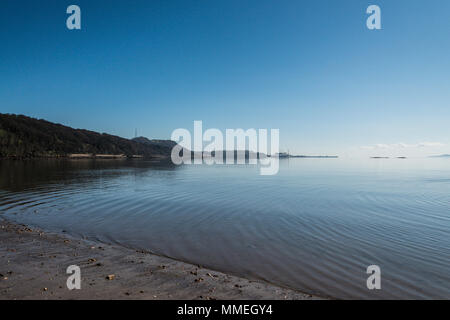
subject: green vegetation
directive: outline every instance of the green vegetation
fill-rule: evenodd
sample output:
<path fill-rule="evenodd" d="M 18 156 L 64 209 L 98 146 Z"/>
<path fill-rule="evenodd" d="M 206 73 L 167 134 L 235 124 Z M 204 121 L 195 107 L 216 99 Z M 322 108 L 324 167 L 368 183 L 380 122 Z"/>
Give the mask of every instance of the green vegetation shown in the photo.
<path fill-rule="evenodd" d="M 165 140 L 149 140 L 143 137 L 131 140 L 103 133 L 99 133 L 81 129 L 75 129 L 43 120 L 27 117 L 22 115 L 6 114 L 0 114 L 0 158 L 24 158 L 47 157 L 63 157 L 73 154 L 106 154 L 113 155 L 122 154 L 128 156 L 139 155 L 145 157 L 169 157 L 172 148 L 176 142 Z"/>

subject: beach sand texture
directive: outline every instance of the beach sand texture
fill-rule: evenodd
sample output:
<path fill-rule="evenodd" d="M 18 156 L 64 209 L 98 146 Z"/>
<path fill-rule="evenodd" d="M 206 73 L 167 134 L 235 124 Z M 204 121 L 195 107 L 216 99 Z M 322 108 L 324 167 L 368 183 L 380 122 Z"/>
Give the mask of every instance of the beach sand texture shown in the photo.
<path fill-rule="evenodd" d="M 22 225 L 18 225 L 5 220 L 0 220 L 0 299 L 6 300 L 13 299 L 188 299 L 318 299 L 316 297 L 293 290 L 279 287 L 259 280 L 253 281 L 149 253 L 118 246 L 98 243 L 82 239 L 76 239 L 63 235 L 48 233 Z M 81 290 L 69 290 L 66 285 L 67 277 L 66 270 L 69 265 L 78 265 L 81 269 Z"/>

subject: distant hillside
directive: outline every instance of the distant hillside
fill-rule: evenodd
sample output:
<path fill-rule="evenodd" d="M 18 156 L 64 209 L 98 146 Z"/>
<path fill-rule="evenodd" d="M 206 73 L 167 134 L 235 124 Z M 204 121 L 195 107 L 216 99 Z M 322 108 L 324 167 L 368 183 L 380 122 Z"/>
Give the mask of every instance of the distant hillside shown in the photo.
<path fill-rule="evenodd" d="M 72 154 L 99 154 L 115 155 L 122 154 L 126 156 L 139 155 L 145 157 L 169 157 L 173 146 L 176 142 L 164 140 L 149 140 L 142 137 L 131 140 L 103 133 L 99 133 L 81 129 L 76 129 L 42 120 L 36 119 L 21 115 L 5 114 L 0 114 L 0 158 L 24 158 L 47 157 L 63 157 Z"/>
<path fill-rule="evenodd" d="M 147 138 L 143 137 L 137 137 L 130 140 L 137 142 L 151 146 L 154 146 L 160 148 L 164 148 L 164 147 L 172 149 L 176 144 L 176 142 L 169 140 L 163 140 L 153 139 L 151 140 Z"/>

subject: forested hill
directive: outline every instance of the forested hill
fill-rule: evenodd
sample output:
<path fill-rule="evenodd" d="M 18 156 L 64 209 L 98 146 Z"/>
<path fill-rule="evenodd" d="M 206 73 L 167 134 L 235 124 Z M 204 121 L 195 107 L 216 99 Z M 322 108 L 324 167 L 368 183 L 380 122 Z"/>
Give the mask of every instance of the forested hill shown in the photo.
<path fill-rule="evenodd" d="M 108 155 L 116 155 L 152 157 L 170 157 L 171 150 L 176 142 L 165 140 L 149 140 L 143 137 L 131 140 L 103 133 L 80 129 L 75 129 L 62 125 L 21 115 L 5 114 L 0 114 L 0 158 L 24 158 L 47 157 L 62 157 L 77 154 Z"/>

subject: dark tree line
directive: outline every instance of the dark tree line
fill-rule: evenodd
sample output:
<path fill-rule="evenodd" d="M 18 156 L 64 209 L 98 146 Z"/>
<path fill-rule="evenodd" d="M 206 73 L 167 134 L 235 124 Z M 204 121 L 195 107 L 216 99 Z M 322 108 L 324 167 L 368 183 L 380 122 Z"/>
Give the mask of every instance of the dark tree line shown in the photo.
<path fill-rule="evenodd" d="M 145 138 L 135 139 L 131 140 L 103 133 L 99 133 L 87 130 L 79 129 L 75 129 L 43 120 L 27 117 L 22 115 L 6 114 L 0 114 L 0 157 L 7 158 L 61 157 L 71 154 L 81 153 L 98 154 L 123 154 L 127 156 L 138 155 L 146 157 L 165 157 L 170 156 L 171 149 L 175 143 L 171 141 L 163 140 L 149 140 Z"/>

